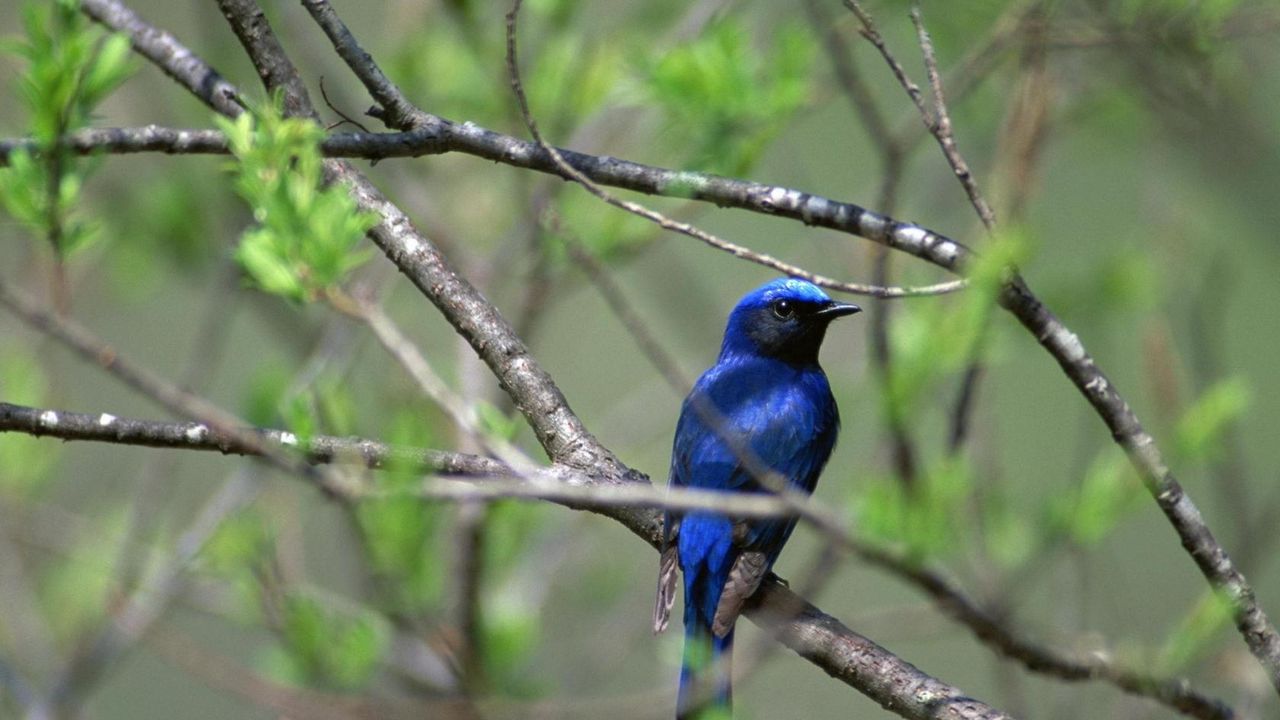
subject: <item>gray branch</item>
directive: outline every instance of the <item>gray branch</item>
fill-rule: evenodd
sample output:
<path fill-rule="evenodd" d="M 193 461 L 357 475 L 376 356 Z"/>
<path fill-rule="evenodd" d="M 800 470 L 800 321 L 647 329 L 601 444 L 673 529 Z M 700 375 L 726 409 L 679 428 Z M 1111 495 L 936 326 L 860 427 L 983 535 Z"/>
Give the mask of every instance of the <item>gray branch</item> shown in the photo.
<path fill-rule="evenodd" d="M 370 469 L 401 467 L 420 473 L 447 475 L 502 476 L 511 474 L 506 464 L 484 457 L 460 453 L 402 448 L 364 439 L 315 436 L 302 441 L 293 433 L 281 430 L 252 428 L 247 431 L 264 441 L 253 444 L 242 442 L 246 432 L 225 433 L 202 422 L 171 422 L 126 418 L 107 413 L 97 415 L 28 407 L 0 402 L 0 432 L 19 432 L 34 436 L 56 437 L 65 441 L 89 441 L 148 447 L 218 452 L 229 455 L 258 456 L 265 443 L 278 446 L 299 448 L 308 462 L 318 464 L 357 462 Z"/>

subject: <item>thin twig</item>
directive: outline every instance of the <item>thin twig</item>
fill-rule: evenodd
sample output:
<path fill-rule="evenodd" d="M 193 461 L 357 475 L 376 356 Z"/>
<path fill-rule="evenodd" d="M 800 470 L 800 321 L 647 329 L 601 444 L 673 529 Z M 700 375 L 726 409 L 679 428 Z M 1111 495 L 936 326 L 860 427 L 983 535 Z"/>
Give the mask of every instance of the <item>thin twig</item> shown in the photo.
<path fill-rule="evenodd" d="M 894 219 L 859 206 L 794 189 L 695 172 L 673 170 L 612 158 L 556 149 L 561 159 L 597 183 L 648 194 L 704 201 L 802 221 L 807 224 L 850 233 L 921 258 L 947 270 L 960 273 L 971 252 L 956 241 L 919 226 Z M 321 150 L 329 157 L 354 157 L 374 159 L 460 152 L 518 167 L 563 176 L 562 168 L 536 143 L 497 133 L 469 123 L 459 125 L 436 117 L 436 123 L 398 134 L 333 133 L 321 143 Z M 179 154 L 228 154 L 226 139 L 216 131 L 150 127 L 139 128 L 108 128 L 74 132 L 63 141 L 77 153 L 107 152 L 111 153 L 160 152 Z M 911 291 L 887 292 L 888 297 L 943 293 L 946 283 Z M 0 162 L 16 147 L 31 149 L 27 140 L 0 140 Z"/>
<path fill-rule="evenodd" d="M 909 141 L 903 135 L 890 133 L 888 123 L 853 59 L 852 49 L 845 43 L 836 25 L 823 15 L 817 0 L 805 0 L 814 29 L 822 35 L 839 86 L 862 121 L 873 147 L 879 150 L 882 174 L 876 207 L 886 214 L 894 215 L 897 196 L 903 175 Z M 877 373 L 884 403 L 885 423 L 889 440 L 891 464 L 898 479 L 908 488 L 915 487 L 917 476 L 917 452 L 907 419 L 893 402 L 890 391 L 894 384 L 894 369 L 889 329 L 893 303 L 877 302 L 870 307 L 869 326 L 872 366 Z M 872 283 L 881 286 L 889 284 L 890 254 L 886 246 L 876 245 L 872 248 Z"/>
<path fill-rule="evenodd" d="M 641 351 L 659 373 L 670 388 L 682 397 L 690 391 L 691 383 L 675 359 L 662 345 L 627 299 L 615 280 L 597 257 L 593 254 L 565 227 L 558 216 L 552 216 L 550 222 L 554 231 L 561 236 L 570 257 L 601 295 L 607 305 L 631 336 Z"/>
<path fill-rule="evenodd" d="M 239 473 L 226 483 L 207 501 L 176 542 L 172 555 L 165 564 L 147 578 L 142 587 L 111 613 L 110 620 L 101 627 L 87 645 L 87 649 L 74 658 L 55 681 L 51 696 L 60 713 L 69 713 L 80 704 L 104 673 L 116 666 L 115 659 L 129 647 L 136 643 L 163 615 L 173 597 L 182 590 L 185 571 L 196 556 L 227 518 L 250 503 L 256 496 L 261 486 L 245 473 Z"/>
<path fill-rule="evenodd" d="M 196 434 L 218 434 L 233 437 L 237 443 L 253 449 L 253 453 L 276 467 L 310 479 L 328 492 L 340 495 L 351 490 L 349 484 L 328 471 L 319 471 L 293 458 L 288 452 L 290 444 L 283 437 L 279 442 L 241 430 L 246 425 L 233 415 L 202 398 L 193 395 L 153 372 L 124 358 L 113 348 L 73 321 L 46 313 L 31 300 L 10 290 L 4 282 L 0 280 L 0 303 L 26 324 L 63 344 L 89 363 L 95 364 L 127 385 L 177 415 L 198 420 Z M 57 424 L 57 413 L 43 419 L 48 424 Z"/>
<path fill-rule="evenodd" d="M 351 464 L 375 470 L 397 467 L 415 472 L 442 475 L 500 475 L 510 471 L 500 461 L 478 456 L 440 451 L 399 448 L 368 440 L 317 435 L 305 438 L 284 430 L 244 429 L 260 438 L 263 442 L 244 443 L 245 433 L 224 433 L 201 422 L 179 422 L 132 419 L 108 413 L 88 414 L 68 411 L 27 407 L 0 402 L 0 432 L 19 432 L 34 436 L 56 437 L 65 441 L 87 441 L 156 448 L 168 448 L 248 456 L 260 455 L 263 443 L 272 443 L 288 447 L 297 446 L 305 461 L 317 464 Z"/>
<path fill-rule="evenodd" d="M 924 26 L 919 4 L 914 3 L 910 15 L 916 31 L 933 97 L 933 112 L 930 130 L 934 134 L 957 178 L 961 183 L 981 221 L 989 232 L 993 230 L 996 223 L 994 213 L 979 189 L 966 161 L 956 146 L 951 120 L 945 99 L 932 41 Z M 929 124 L 929 115 L 922 117 Z"/>
<path fill-rule="evenodd" d="M 841 281 L 811 272 L 797 266 L 726 240 L 687 223 L 675 220 L 638 203 L 623 200 L 611 194 L 566 161 L 559 151 L 544 140 L 530 111 L 518 71 L 514 27 L 516 15 L 514 10 L 507 15 L 507 63 L 509 78 L 526 125 L 541 150 L 549 155 L 561 174 L 576 182 L 593 195 L 608 204 L 645 219 L 667 230 L 688 236 L 739 258 L 768 267 L 786 275 L 801 278 L 819 286 L 848 293 L 876 297 L 901 297 L 943 294 L 963 288 L 965 281 L 954 281 L 916 288 L 881 287 Z"/>
<path fill-rule="evenodd" d="M 534 463 L 525 453 L 513 444 L 482 429 L 475 409 L 454 393 L 421 352 L 377 304 L 358 298 L 354 300 L 354 316 L 363 321 L 386 350 L 409 375 L 422 392 L 448 413 L 459 429 L 505 464 L 516 469 L 533 467 Z"/>

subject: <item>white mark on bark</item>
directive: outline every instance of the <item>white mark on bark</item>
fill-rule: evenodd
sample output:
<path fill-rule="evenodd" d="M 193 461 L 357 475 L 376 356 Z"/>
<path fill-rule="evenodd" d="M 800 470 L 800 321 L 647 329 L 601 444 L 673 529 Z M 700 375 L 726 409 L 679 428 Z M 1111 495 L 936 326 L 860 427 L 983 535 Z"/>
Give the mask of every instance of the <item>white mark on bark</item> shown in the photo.
<path fill-rule="evenodd" d="M 208 430 L 207 426 L 200 424 L 189 427 L 185 433 L 187 440 L 194 443 L 202 441 L 207 436 Z"/>
<path fill-rule="evenodd" d="M 882 216 L 871 213 L 863 213 L 860 229 L 864 235 L 883 241 L 886 231 L 886 219 Z"/>
<path fill-rule="evenodd" d="M 775 209 L 780 206 L 787 200 L 787 193 L 786 189 L 779 187 L 775 187 L 770 192 L 767 199 L 770 207 Z"/>
<path fill-rule="evenodd" d="M 1048 334 L 1059 348 L 1064 359 L 1070 363 L 1078 363 L 1083 361 L 1086 356 L 1085 350 L 1077 335 L 1069 330 L 1064 326 L 1059 326 Z"/>
<path fill-rule="evenodd" d="M 958 256 L 959 252 L 959 247 L 953 242 L 944 240 L 937 245 L 934 250 L 935 259 L 947 265 L 953 264 Z"/>
<path fill-rule="evenodd" d="M 39 424 L 43 427 L 52 428 L 57 426 L 60 421 L 56 412 L 52 410 L 47 410 L 39 415 Z"/>
<path fill-rule="evenodd" d="M 98 424 L 103 427 L 107 427 L 113 424 L 118 419 L 114 416 L 107 413 L 102 413 L 98 420 Z"/>
<path fill-rule="evenodd" d="M 909 247 L 923 247 L 926 238 L 929 234 L 924 229 L 914 225 L 907 225 L 898 229 L 895 234 L 895 238 L 903 245 Z"/>
<path fill-rule="evenodd" d="M 297 446 L 298 442 L 297 436 L 295 434 L 288 432 L 282 432 L 280 436 L 280 444 L 287 446 Z"/>
<path fill-rule="evenodd" d="M 802 221 L 806 224 L 813 224 L 815 216 L 824 216 L 828 213 L 830 204 L 827 199 L 817 196 L 810 196 L 808 200 L 801 208 L 801 215 Z"/>

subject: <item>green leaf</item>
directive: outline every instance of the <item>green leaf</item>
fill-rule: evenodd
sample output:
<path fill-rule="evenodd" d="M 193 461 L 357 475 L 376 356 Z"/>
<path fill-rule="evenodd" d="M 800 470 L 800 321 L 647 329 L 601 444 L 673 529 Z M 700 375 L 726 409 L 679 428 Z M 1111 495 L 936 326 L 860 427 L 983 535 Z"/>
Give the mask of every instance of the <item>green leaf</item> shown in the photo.
<path fill-rule="evenodd" d="M 282 633 L 284 646 L 299 675 L 308 683 L 345 689 L 356 689 L 369 682 L 388 646 L 388 634 L 384 625 L 373 613 L 361 610 L 342 612 L 326 607 L 314 598 L 302 593 L 292 593 L 286 597 L 282 614 Z"/>
<path fill-rule="evenodd" d="M 517 695 L 533 695 L 537 690 L 521 677 L 518 671 L 529 663 L 540 642 L 542 624 L 536 609 L 530 606 L 522 594 L 514 590 L 491 592 L 485 599 L 482 617 L 482 632 L 483 654 L 487 675 L 505 692 Z"/>
<path fill-rule="evenodd" d="M 897 477 L 876 478 L 866 482 L 853 501 L 855 524 L 867 537 L 888 544 L 903 545 L 911 556 L 918 560 L 958 551 L 963 539 L 956 531 L 965 524 L 956 522 L 955 513 L 961 511 L 972 488 L 971 471 L 966 461 L 959 459 L 946 459 L 930 467 L 916 478 L 915 485 L 908 487 Z"/>
<path fill-rule="evenodd" d="M 38 581 L 41 606 L 55 630 L 62 639 L 70 641 L 101 623 L 107 612 L 116 578 L 116 563 L 120 556 L 120 542 L 124 535 L 122 530 L 127 514 L 118 507 L 99 520 L 79 540 L 73 540 L 66 561 L 51 564 Z"/>
<path fill-rule="evenodd" d="M 354 200 L 342 186 L 324 186 L 319 145 L 325 131 L 310 120 L 282 117 L 279 99 L 233 119 L 215 118 L 226 137 L 236 161 L 231 167 L 237 193 L 250 205 L 258 225 L 245 233 L 234 255 L 251 279 L 264 291 L 297 302 L 314 300 L 343 282 L 347 275 L 372 255 L 355 247 L 380 218 L 375 214 L 358 211 Z"/>
<path fill-rule="evenodd" d="M 26 495 L 42 487 L 61 452 L 59 444 L 31 436 L 15 433 L 2 433 L 0 440 L 0 492 Z M 0 350 L 0 399 L 19 405 L 42 408 L 46 403 L 48 381 L 39 363 L 18 344 Z"/>
<path fill-rule="evenodd" d="M 1176 449 L 1181 456 L 1197 460 L 1211 458 L 1219 451 L 1219 442 L 1223 433 L 1247 410 L 1253 395 L 1246 380 L 1238 376 L 1219 381 L 1207 389 L 1184 414 L 1178 424 L 1176 434 Z"/>
<path fill-rule="evenodd" d="M 92 63 L 86 70 L 81 85 L 85 104 L 90 107 L 94 107 L 125 81 L 132 72 L 131 59 L 131 44 L 128 36 L 122 33 L 118 33 L 109 36 L 102 41 Z"/>
<path fill-rule="evenodd" d="M 248 510 L 239 513 L 223 521 L 200 552 L 201 568 L 212 574 L 227 577 L 243 574 L 253 575 L 256 569 L 269 559 L 273 551 L 275 539 L 265 517 L 256 511 Z"/>
<path fill-rule="evenodd" d="M 491 403 L 481 401 L 474 406 L 479 422 L 479 429 L 487 435 L 505 441 L 512 441 L 523 425 L 520 416 L 514 413 L 504 413 Z"/>
<path fill-rule="evenodd" d="M 267 363 L 259 366 L 251 377 L 245 399 L 241 406 L 243 415 L 250 424 L 260 427 L 270 427 L 278 425 L 281 421 L 280 409 L 291 380 L 290 373 L 278 363 Z"/>
<path fill-rule="evenodd" d="M 94 238 L 93 225 L 77 217 L 82 185 L 95 166 L 60 146 L 60 139 L 66 134 L 87 126 L 96 107 L 125 80 L 130 71 L 128 39 L 122 35 L 105 36 L 79 13 L 79 3 L 62 0 L 54 3 L 31 1 L 22 6 L 25 37 L 2 48 L 25 60 L 25 69 L 18 81 L 18 92 L 26 111 L 28 132 L 38 148 L 34 154 L 23 152 L 14 154 L 7 168 L 0 168 L 0 204 L 26 228 L 51 240 L 55 252 L 63 256 L 87 245 Z"/>
<path fill-rule="evenodd" d="M 1050 526 L 1064 532 L 1077 543 L 1087 547 L 1096 545 L 1108 535 L 1124 517 L 1141 505 L 1142 488 L 1133 476 L 1126 458 L 1113 448 L 1106 448 L 1092 463 L 1074 492 L 1050 497 L 1047 507 Z"/>
<path fill-rule="evenodd" d="M 385 580 L 395 610 L 419 612 L 435 607 L 442 599 L 445 571 L 443 550 L 440 546 L 439 533 L 445 523 L 444 510 L 438 505 L 425 502 L 413 495 L 412 491 L 421 480 L 413 462 L 393 460 L 385 472 L 374 477 L 379 489 L 387 492 L 389 497 L 362 502 L 356 509 L 356 520 L 364 536 L 369 565 L 374 573 Z M 430 445 L 430 434 L 417 413 L 397 412 L 388 435 L 392 445 L 402 447 L 422 447 Z"/>
<path fill-rule="evenodd" d="M 511 502 L 497 502 L 490 505 L 486 527 L 485 566 L 495 573 L 500 573 L 510 568 L 529 551 L 534 534 L 541 528 L 546 517 L 546 507 L 531 503 Z"/>
<path fill-rule="evenodd" d="M 1227 628 L 1232 622 L 1232 607 L 1229 600 L 1216 592 L 1210 591 L 1204 594 L 1165 642 L 1159 653 L 1155 664 L 1161 674 L 1182 673 L 1208 650 L 1213 639 Z"/>
<path fill-rule="evenodd" d="M 752 166 L 794 113 L 807 102 L 814 43 L 810 34 L 793 23 L 769 30 L 774 46 L 763 50 L 753 47 L 749 30 L 731 16 L 710 25 L 698 39 L 674 48 L 655 61 L 641 60 L 643 100 L 662 109 L 667 121 L 665 142 L 689 147 L 695 168 L 740 176 Z"/>
<path fill-rule="evenodd" d="M 965 369 L 972 361 L 984 359 L 988 348 L 988 325 L 996 306 L 996 299 L 1009 267 L 1020 263 L 1026 258 L 1028 241 L 1019 228 L 1006 228 L 997 233 L 974 260 L 968 272 L 970 283 L 965 290 L 946 298 L 901 305 L 896 313 L 890 336 L 893 351 L 894 363 L 884 397 L 886 417 L 898 422 L 917 415 L 920 403 L 931 401 L 940 382 Z"/>

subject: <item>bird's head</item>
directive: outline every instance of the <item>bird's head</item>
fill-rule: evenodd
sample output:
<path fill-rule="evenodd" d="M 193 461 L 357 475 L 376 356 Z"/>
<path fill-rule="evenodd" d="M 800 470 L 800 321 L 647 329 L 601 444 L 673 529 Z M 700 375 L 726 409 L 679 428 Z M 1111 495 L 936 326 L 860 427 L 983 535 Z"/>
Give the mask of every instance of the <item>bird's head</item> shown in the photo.
<path fill-rule="evenodd" d="M 730 314 L 722 348 L 722 356 L 736 354 L 764 355 L 798 363 L 816 362 L 819 349 L 829 323 L 835 318 L 860 312 L 858 305 L 834 301 L 818 287 L 806 281 L 793 278 L 780 278 L 762 285 L 743 297 Z"/>

